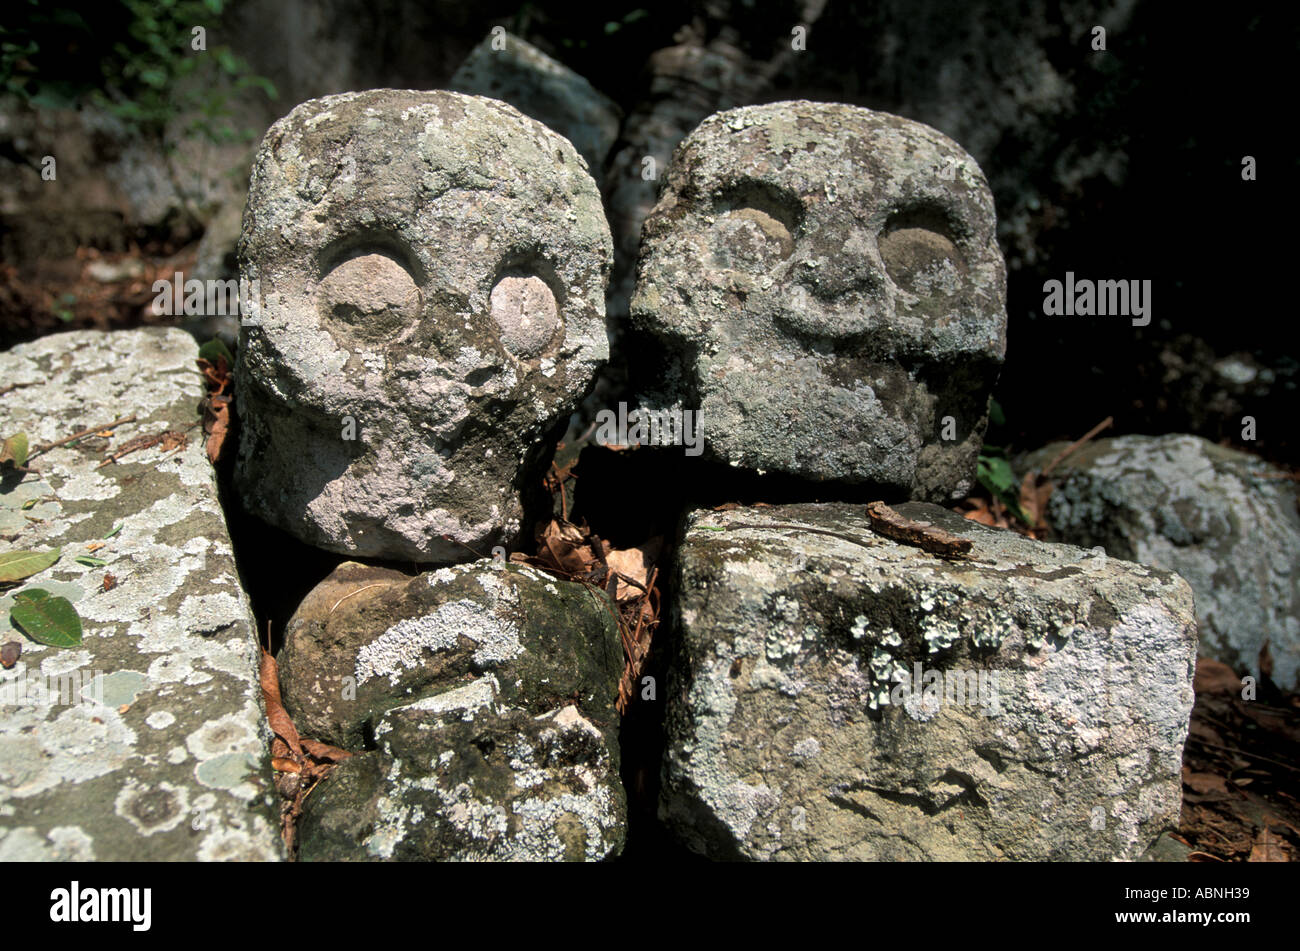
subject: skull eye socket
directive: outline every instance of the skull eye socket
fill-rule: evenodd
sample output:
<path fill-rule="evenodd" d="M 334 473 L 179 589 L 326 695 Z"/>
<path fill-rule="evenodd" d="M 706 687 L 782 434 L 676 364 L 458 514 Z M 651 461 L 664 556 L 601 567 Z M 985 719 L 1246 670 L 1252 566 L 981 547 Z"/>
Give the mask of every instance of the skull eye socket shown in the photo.
<path fill-rule="evenodd" d="M 740 180 L 725 188 L 714 202 L 711 248 L 714 267 L 741 271 L 771 267 L 791 256 L 802 217 L 802 207 L 797 197 L 767 182 L 754 180 Z"/>
<path fill-rule="evenodd" d="M 762 209 L 750 207 L 741 207 L 728 210 L 717 216 L 713 225 L 713 262 L 716 267 L 737 268 L 770 266 L 790 256 L 794 246 L 792 235 L 785 224 Z"/>
<path fill-rule="evenodd" d="M 896 286 L 905 291 L 924 297 L 955 293 L 966 270 L 965 258 L 951 236 L 952 230 L 944 213 L 933 209 L 917 209 L 891 217 L 879 239 L 878 246 L 887 273 Z"/>
<path fill-rule="evenodd" d="M 417 319 L 420 312 L 421 296 L 415 281 L 405 267 L 386 254 L 372 253 L 349 258 L 330 270 L 321 280 L 317 290 L 317 307 L 327 325 L 365 341 L 380 342 L 392 338 Z"/>
<path fill-rule="evenodd" d="M 520 359 L 531 359 L 539 356 L 547 349 L 560 324 L 557 302 L 554 293 L 545 281 L 536 276 L 507 275 L 499 279 L 490 292 L 491 316 L 499 328 L 501 342 L 511 354 Z"/>

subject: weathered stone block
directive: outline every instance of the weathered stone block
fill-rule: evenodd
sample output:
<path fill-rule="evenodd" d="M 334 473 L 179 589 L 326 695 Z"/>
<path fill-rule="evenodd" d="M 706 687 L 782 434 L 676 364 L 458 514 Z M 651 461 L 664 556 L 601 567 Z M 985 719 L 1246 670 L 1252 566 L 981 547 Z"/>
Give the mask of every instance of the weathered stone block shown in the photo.
<path fill-rule="evenodd" d="M 0 597 L 0 642 L 17 639 L 23 647 L 19 664 L 0 675 L 0 761 L 0 857 L 7 860 L 74 859 L 118 860 L 275 859 L 281 847 L 268 798 L 267 741 L 257 675 L 257 645 L 250 606 L 240 584 L 201 430 L 190 429 L 188 445 L 176 452 L 151 447 L 99 468 L 106 439 L 94 438 L 39 454 L 32 462 L 40 474 L 6 476 L 0 484 L 0 537 L 5 551 L 62 548 L 60 561 Z M 0 397 L 0 435 L 26 432 L 33 447 L 133 413 L 139 421 L 116 428 L 113 447 L 132 436 L 191 427 L 204 392 L 194 339 L 177 329 L 106 332 L 83 331 L 53 335 L 0 354 L 0 381 L 23 386 Z M 83 643 L 67 650 L 41 646 L 11 628 L 9 621 L 14 592 L 37 587 L 71 600 L 83 622 Z M 42 701 L 20 685 L 34 680 L 60 688 Z M 102 568 L 77 563 L 78 555 L 102 559 Z"/>
<path fill-rule="evenodd" d="M 678 651 L 668 692 L 668 741 L 660 815 L 689 848 L 715 858 L 899 860 L 1135 860 L 1179 816 L 1181 752 L 1190 716 L 1196 633 L 1190 588 L 1178 576 L 1068 546 L 1047 544 L 977 525 L 933 505 L 905 504 L 899 511 L 972 539 L 971 557 L 950 561 L 874 534 L 860 507 L 826 504 L 694 513 L 688 523 L 677 570 Z"/>
<path fill-rule="evenodd" d="M 302 732 L 353 748 L 371 747 L 336 767 L 307 801 L 299 833 L 302 857 L 309 860 L 599 860 L 622 849 L 627 813 L 619 773 L 617 687 L 623 661 L 613 607 L 600 591 L 554 579 L 526 566 L 484 561 L 409 577 L 396 572 L 346 562 L 311 593 L 290 622 L 280 659 L 283 696 Z"/>
<path fill-rule="evenodd" d="M 1005 351 L 1005 267 L 996 239 L 993 200 L 978 165 L 950 139 L 916 122 L 846 104 L 787 102 L 731 110 L 711 116 L 684 140 L 673 159 L 660 200 L 644 225 L 632 319 L 658 337 L 682 365 L 681 392 L 666 395 L 700 411 L 708 456 L 741 468 L 883 487 L 931 500 L 963 497 L 971 486 L 986 421 L 987 401 Z"/>

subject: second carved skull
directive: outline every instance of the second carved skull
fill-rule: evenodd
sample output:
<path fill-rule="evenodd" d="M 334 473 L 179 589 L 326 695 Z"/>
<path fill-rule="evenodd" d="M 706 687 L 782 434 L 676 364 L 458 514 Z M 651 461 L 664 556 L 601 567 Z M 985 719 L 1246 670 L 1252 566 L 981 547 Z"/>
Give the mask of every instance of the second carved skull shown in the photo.
<path fill-rule="evenodd" d="M 659 202 L 645 223 L 632 314 L 635 324 L 659 337 L 682 365 L 680 401 L 699 407 L 708 456 L 736 467 L 815 480 L 874 485 L 931 501 L 963 496 L 971 486 L 986 424 L 988 398 L 1005 352 L 1005 265 L 996 240 L 993 198 L 977 163 L 947 137 L 920 123 L 840 103 L 785 102 L 730 110 L 707 118 L 677 149 Z"/>

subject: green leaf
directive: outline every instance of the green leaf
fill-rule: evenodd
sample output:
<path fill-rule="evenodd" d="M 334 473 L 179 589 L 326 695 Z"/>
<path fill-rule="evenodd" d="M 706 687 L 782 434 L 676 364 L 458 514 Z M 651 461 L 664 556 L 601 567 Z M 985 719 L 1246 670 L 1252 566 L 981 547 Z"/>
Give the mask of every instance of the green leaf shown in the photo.
<path fill-rule="evenodd" d="M 986 453 L 979 456 L 977 467 L 977 479 L 989 492 L 1000 500 L 1014 516 L 1026 525 L 1033 525 L 1032 521 L 1019 504 L 1019 484 L 1008 460 L 1001 454 L 1002 450 L 992 450 L 999 455 L 989 455 L 988 450 L 992 447 L 986 447 Z"/>
<path fill-rule="evenodd" d="M 53 565 L 61 556 L 61 548 L 51 551 L 42 552 L 30 551 L 17 551 L 0 554 L 0 583 L 16 582 L 39 572 Z"/>
<path fill-rule="evenodd" d="M 79 564 L 92 568 L 105 566 L 108 563 L 102 559 L 87 555 L 76 556 L 74 561 Z"/>
<path fill-rule="evenodd" d="M 120 523 L 110 531 L 107 535 L 103 536 L 104 539 L 110 539 L 117 535 L 121 530 L 124 524 Z"/>
<path fill-rule="evenodd" d="M 199 358 L 207 360 L 215 365 L 218 357 L 225 357 L 228 367 L 234 367 L 234 359 L 224 342 L 219 338 L 213 338 L 199 348 L 198 354 Z"/>
<path fill-rule="evenodd" d="M 16 468 L 25 467 L 28 456 L 28 439 L 25 433 L 20 432 L 4 440 L 0 447 L 0 464 L 10 462 Z"/>
<path fill-rule="evenodd" d="M 20 508 L 25 511 L 33 508 L 40 500 L 36 498 L 32 498 L 23 503 Z"/>
<path fill-rule="evenodd" d="M 82 622 L 71 602 L 67 598 L 52 595 L 43 589 L 27 589 L 16 593 L 10 613 L 10 622 L 34 641 L 53 647 L 74 647 L 82 642 Z"/>
<path fill-rule="evenodd" d="M 992 492 L 1001 496 L 1014 489 L 1015 485 L 1015 475 L 1007 459 L 994 456 L 983 455 L 978 458 L 978 473 L 981 483 Z"/>
<path fill-rule="evenodd" d="M 990 398 L 988 410 L 989 420 L 992 425 L 999 426 L 1004 426 L 1006 423 L 1005 415 L 1000 405 L 996 399 Z"/>

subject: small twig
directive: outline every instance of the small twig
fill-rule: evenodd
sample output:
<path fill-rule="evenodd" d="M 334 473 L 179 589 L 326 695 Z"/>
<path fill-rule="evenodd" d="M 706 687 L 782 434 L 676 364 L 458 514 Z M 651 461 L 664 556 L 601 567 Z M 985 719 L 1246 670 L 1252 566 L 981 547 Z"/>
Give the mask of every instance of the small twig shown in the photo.
<path fill-rule="evenodd" d="M 1266 762 L 1300 774 L 1300 768 L 1275 759 L 1236 748 L 1214 743 L 1194 736 L 1189 736 L 1187 741 L 1239 755 L 1247 759 L 1262 762 Z"/>
<path fill-rule="evenodd" d="M 62 446 L 82 438 L 113 427 L 136 421 L 136 415 L 130 415 L 99 426 L 93 426 L 59 440 L 36 447 L 28 456 L 28 460 L 51 449 Z"/>
<path fill-rule="evenodd" d="M 1114 424 L 1113 416 L 1108 416 L 1082 437 L 1067 447 L 1054 458 L 1040 473 L 1041 477 L 1045 478 L 1066 458 L 1072 454 L 1100 433 Z"/>
<path fill-rule="evenodd" d="M 339 605 L 350 598 L 366 590 L 372 588 L 385 586 L 385 583 L 377 582 L 362 587 L 346 595 L 338 600 L 326 615 L 330 616 Z"/>
<path fill-rule="evenodd" d="M 97 469 L 115 463 L 121 458 L 140 450 L 149 449 L 166 442 L 169 437 L 177 436 L 183 441 L 178 445 L 165 450 L 172 454 L 188 445 L 187 438 L 184 433 L 198 425 L 197 421 L 183 430 L 167 430 L 153 435 L 143 434 L 133 438 L 125 443 L 116 451 L 97 465 Z"/>
<path fill-rule="evenodd" d="M 0 388 L 0 395 L 4 395 L 14 390 L 35 385 L 37 381 L 31 382 L 23 382 L 10 384 Z"/>

